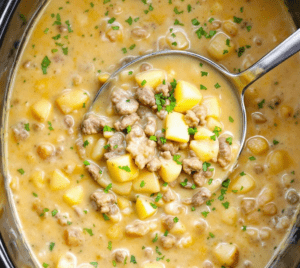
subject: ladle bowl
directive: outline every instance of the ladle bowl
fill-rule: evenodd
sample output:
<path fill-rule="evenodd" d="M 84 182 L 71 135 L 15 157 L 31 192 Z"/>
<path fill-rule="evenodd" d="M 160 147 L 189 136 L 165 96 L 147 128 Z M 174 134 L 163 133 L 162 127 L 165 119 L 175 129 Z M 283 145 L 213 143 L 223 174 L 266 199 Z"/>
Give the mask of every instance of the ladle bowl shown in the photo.
<path fill-rule="evenodd" d="M 195 53 L 187 51 L 175 50 L 169 50 L 159 51 L 138 57 L 123 66 L 114 72 L 106 82 L 102 86 L 98 92 L 88 112 L 93 112 L 93 107 L 101 96 L 99 93 L 109 87 L 114 78 L 115 78 L 124 70 L 131 66 L 157 57 L 168 56 L 184 56 L 199 60 L 199 61 L 207 64 L 227 80 L 231 86 L 232 94 L 236 95 L 239 105 L 239 109 L 242 126 L 240 138 L 240 146 L 235 161 L 237 161 L 244 147 L 247 130 L 247 119 L 244 101 L 244 94 L 247 88 L 253 83 L 278 65 L 286 60 L 300 50 L 300 29 L 299 29 L 256 63 L 243 72 L 236 74 L 232 74 L 219 65 L 207 58 Z"/>

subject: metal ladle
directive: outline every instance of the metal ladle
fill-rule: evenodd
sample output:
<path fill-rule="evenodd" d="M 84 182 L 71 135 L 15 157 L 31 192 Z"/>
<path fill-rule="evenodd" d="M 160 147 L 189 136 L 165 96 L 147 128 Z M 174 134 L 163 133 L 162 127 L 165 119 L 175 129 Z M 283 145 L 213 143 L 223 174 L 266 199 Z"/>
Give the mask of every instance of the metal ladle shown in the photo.
<path fill-rule="evenodd" d="M 97 101 L 100 95 L 100 92 L 108 87 L 113 78 L 115 78 L 120 72 L 134 64 L 157 57 L 166 55 L 171 56 L 179 56 L 177 55 L 188 57 L 199 60 L 206 63 L 212 67 L 232 85 L 231 88 L 233 92 L 237 97 L 240 107 L 242 123 L 242 128 L 240 140 L 240 148 L 238 152 L 236 160 L 238 159 L 244 146 L 247 128 L 247 121 L 244 100 L 244 94 L 247 88 L 253 83 L 278 65 L 280 64 L 299 51 L 300 51 L 300 29 L 299 29 L 265 56 L 256 63 L 243 72 L 236 74 L 232 74 L 214 62 L 202 56 L 192 52 L 175 50 L 159 51 L 136 58 L 130 62 L 123 66 L 113 73 L 106 83 L 99 90 L 91 106 L 90 111 L 93 111 L 93 106 Z"/>

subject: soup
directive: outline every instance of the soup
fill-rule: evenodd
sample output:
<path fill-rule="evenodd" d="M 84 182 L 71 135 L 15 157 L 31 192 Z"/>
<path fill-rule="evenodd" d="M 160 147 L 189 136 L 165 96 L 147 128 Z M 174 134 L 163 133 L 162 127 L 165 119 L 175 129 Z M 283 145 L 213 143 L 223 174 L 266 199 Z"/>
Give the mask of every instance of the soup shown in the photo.
<path fill-rule="evenodd" d="M 249 88 L 245 96 L 248 121 L 247 144 L 236 164 L 236 159 L 240 148 L 241 122 L 237 98 L 231 94 L 229 83 L 205 63 L 179 56 L 165 56 L 140 62 L 123 70 L 100 94 L 96 102 L 90 107 L 97 92 L 115 70 L 130 61 L 133 57 L 164 49 L 189 50 L 211 58 L 232 72 L 239 72 L 249 67 L 293 32 L 295 27 L 281 1 L 156 1 L 65 1 L 52 0 L 42 13 L 29 36 L 14 77 L 10 99 L 7 126 L 7 160 L 10 183 L 20 221 L 28 244 L 43 267 L 185 267 L 263 267 L 268 263 L 293 222 L 299 200 L 297 175 L 299 171 L 297 160 L 299 153 L 298 138 L 299 94 L 297 90 L 299 57 L 295 56 Z"/>

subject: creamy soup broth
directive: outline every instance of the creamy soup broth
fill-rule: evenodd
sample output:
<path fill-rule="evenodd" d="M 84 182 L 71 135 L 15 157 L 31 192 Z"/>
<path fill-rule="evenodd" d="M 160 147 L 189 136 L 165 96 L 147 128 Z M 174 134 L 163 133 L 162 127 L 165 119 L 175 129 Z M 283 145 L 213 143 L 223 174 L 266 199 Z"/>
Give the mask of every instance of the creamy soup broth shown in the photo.
<path fill-rule="evenodd" d="M 100 138 L 106 146 L 110 135 L 102 130 L 90 136 L 82 130 L 82 123 L 98 90 L 111 74 L 133 57 L 164 49 L 183 49 L 193 51 L 210 58 L 231 72 L 241 72 L 250 66 L 296 30 L 282 1 L 253 0 L 249 1 L 151 1 L 81 1 L 77 0 L 65 1 L 52 0 L 43 11 L 29 36 L 15 73 L 10 97 L 6 133 L 8 177 L 21 225 L 28 244 L 43 267 L 74 267 L 85 264 L 89 267 L 264 267 L 275 253 L 293 221 L 299 199 L 298 165 L 299 145 L 298 123 L 299 109 L 298 73 L 299 59 L 297 55 L 275 69 L 248 89 L 245 95 L 248 123 L 247 142 L 235 169 L 229 174 L 239 148 L 241 124 L 237 102 L 230 93 L 230 85 L 205 65 L 200 66 L 198 61 L 174 57 L 144 62 L 167 73 L 166 82 L 186 81 L 197 87 L 204 98 L 216 97 L 220 105 L 220 117 L 216 119 L 222 126 L 220 137 L 233 137 L 231 162 L 223 170 L 216 160 L 208 161 L 215 170 L 210 177 L 205 178 L 204 185 L 186 189 L 185 178 L 193 185 L 193 174 L 182 173 L 175 181 L 168 184 L 158 174 L 160 190 L 153 195 L 131 191 L 124 195 L 123 188 L 115 196 L 118 213 L 111 216 L 92 203 L 91 196 L 94 192 L 117 191 L 117 186 L 108 187 L 110 182 L 115 183 L 107 169 L 105 158 L 98 159 L 93 153 Z M 93 111 L 108 118 L 106 125 L 111 127 L 125 114 L 118 114 L 112 101 L 112 93 L 117 86 L 132 94 L 140 87 L 134 79 L 135 75 L 142 71 L 138 64 L 114 82 L 114 86 L 101 93 L 99 101 Z M 143 219 L 137 213 L 136 202 L 141 197 L 150 198 L 156 208 L 155 214 Z M 192 197 L 204 186 L 212 194 L 198 206 L 184 200 Z M 93 165 L 100 167 L 104 179 L 97 182 L 88 168 Z M 170 202 L 162 198 L 155 202 L 159 192 L 162 196 L 172 190 L 178 197 Z M 142 220 L 142 235 L 127 231 L 129 227 Z M 179 149 L 179 162 L 189 155 L 189 148 Z M 157 118 L 157 131 L 166 127 L 166 119 Z M 167 215 L 176 228 L 172 230 L 166 222 Z M 68 105 L 63 101 L 68 94 Z M 122 134 L 131 134 L 124 128 Z M 208 77 L 200 72 L 208 72 Z"/>

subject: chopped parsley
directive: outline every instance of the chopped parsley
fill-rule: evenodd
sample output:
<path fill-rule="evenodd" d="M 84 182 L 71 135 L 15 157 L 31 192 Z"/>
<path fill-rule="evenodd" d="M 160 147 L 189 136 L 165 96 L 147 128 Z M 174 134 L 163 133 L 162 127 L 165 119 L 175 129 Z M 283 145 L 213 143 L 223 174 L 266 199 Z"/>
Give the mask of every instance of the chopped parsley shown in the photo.
<path fill-rule="evenodd" d="M 230 145 L 232 145 L 232 137 L 228 137 L 226 140 L 226 142 Z"/>
<path fill-rule="evenodd" d="M 21 168 L 17 170 L 21 175 L 22 175 L 26 172 Z"/>
<path fill-rule="evenodd" d="M 157 205 L 153 203 L 150 203 L 151 206 L 155 209 L 157 209 Z"/>
<path fill-rule="evenodd" d="M 158 234 L 156 232 L 154 239 L 151 241 L 154 243 L 158 241 Z"/>
<path fill-rule="evenodd" d="M 230 116 L 229 115 L 229 120 L 232 124 L 234 121 L 234 119 Z"/>
<path fill-rule="evenodd" d="M 244 231 L 248 230 L 247 229 L 247 226 L 243 226 L 242 229 Z"/>
<path fill-rule="evenodd" d="M 207 87 L 203 86 L 205 85 L 200 84 L 200 90 L 207 90 Z"/>
<path fill-rule="evenodd" d="M 203 172 L 204 170 L 206 172 L 208 169 L 209 166 L 210 168 L 211 164 L 207 162 L 204 162 L 202 165 Z"/>
<path fill-rule="evenodd" d="M 243 170 L 240 174 L 240 176 L 245 176 L 246 174 Z"/>
<path fill-rule="evenodd" d="M 109 19 L 108 22 L 110 24 L 111 24 L 117 19 L 113 17 L 114 18 Z"/>
<path fill-rule="evenodd" d="M 108 243 L 108 247 L 107 247 L 111 252 L 112 248 L 112 242 L 110 240 Z"/>
<path fill-rule="evenodd" d="M 176 218 L 173 218 L 173 222 L 176 223 L 179 221 L 178 217 L 174 217 Z"/>
<path fill-rule="evenodd" d="M 89 145 L 89 141 L 87 140 L 85 140 L 83 144 L 84 147 L 87 147 Z"/>
<path fill-rule="evenodd" d="M 85 160 L 84 160 L 83 164 L 86 166 L 90 165 L 89 161 Z"/>
<path fill-rule="evenodd" d="M 195 135 L 198 131 L 196 127 L 194 128 L 188 128 L 188 131 L 189 135 Z"/>
<path fill-rule="evenodd" d="M 28 123 L 24 125 L 24 127 L 26 131 L 30 131 L 29 123 Z"/>
<path fill-rule="evenodd" d="M 203 217 L 207 218 L 206 217 L 208 216 L 209 212 L 208 211 L 204 211 L 200 213 L 204 216 Z"/>
<path fill-rule="evenodd" d="M 134 255 L 131 255 L 131 257 L 130 262 L 134 264 L 138 264 L 137 263 L 136 259 Z"/>
<path fill-rule="evenodd" d="M 53 243 L 52 241 L 49 246 L 49 250 L 52 251 L 55 245 L 54 241 Z"/>
<path fill-rule="evenodd" d="M 238 57 L 241 57 L 245 51 L 245 47 L 244 46 L 239 48 L 238 49 Z"/>
<path fill-rule="evenodd" d="M 150 136 L 149 139 L 156 142 L 157 141 L 157 137 L 155 136 Z"/>
<path fill-rule="evenodd" d="M 59 212 L 57 211 L 59 210 L 55 209 L 51 212 L 52 216 L 53 217 Z"/>
<path fill-rule="evenodd" d="M 262 101 L 258 103 L 258 105 L 259 109 L 263 108 L 264 102 L 265 104 L 265 99 L 262 100 Z"/>
<path fill-rule="evenodd" d="M 107 194 L 112 187 L 112 183 L 108 184 L 108 185 L 104 190 L 105 194 L 106 192 Z"/>
<path fill-rule="evenodd" d="M 127 126 L 126 129 L 128 134 L 129 133 L 131 132 L 131 126 Z"/>
<path fill-rule="evenodd" d="M 102 215 L 105 221 L 109 221 L 110 219 L 104 212 Z"/>
<path fill-rule="evenodd" d="M 183 23 L 179 23 L 181 22 L 177 19 L 175 19 L 174 25 L 178 25 L 183 26 L 185 25 Z"/>
<path fill-rule="evenodd" d="M 202 76 L 207 76 L 208 74 L 208 72 L 201 71 L 201 76 L 204 77 Z"/>
<path fill-rule="evenodd" d="M 148 81 L 144 80 L 141 82 L 141 86 L 144 86 L 147 82 Z"/>
<path fill-rule="evenodd" d="M 155 202 L 159 202 L 162 197 L 162 194 L 160 193 L 158 193 L 155 199 Z"/>
<path fill-rule="evenodd" d="M 142 189 L 145 185 L 146 184 L 144 180 L 142 180 L 140 184 L 140 186 Z"/>
<path fill-rule="evenodd" d="M 191 20 L 192 24 L 195 26 L 201 25 L 200 24 L 200 22 L 195 18 Z"/>
<path fill-rule="evenodd" d="M 82 229 L 87 232 L 90 236 L 93 236 L 94 235 L 92 231 L 92 229 L 86 228 Z"/>
<path fill-rule="evenodd" d="M 37 196 L 39 195 L 34 192 L 32 193 L 34 197 L 39 197 Z"/>
<path fill-rule="evenodd" d="M 49 59 L 46 55 L 42 61 L 41 65 L 42 69 L 44 75 L 47 74 L 47 68 L 49 67 L 51 63 L 50 59 Z"/>
<path fill-rule="evenodd" d="M 127 20 L 124 21 L 126 22 L 130 25 L 132 25 L 132 21 L 133 22 L 131 15 Z"/>
<path fill-rule="evenodd" d="M 230 202 L 229 204 L 229 202 L 225 202 L 221 204 L 223 205 L 225 209 L 228 209 L 229 207 Z"/>
<path fill-rule="evenodd" d="M 160 140 L 162 144 L 165 144 L 167 140 L 165 139 L 167 138 L 160 137 Z"/>
<path fill-rule="evenodd" d="M 222 86 L 218 83 L 217 83 L 213 86 L 217 89 L 221 87 Z"/>
<path fill-rule="evenodd" d="M 274 139 L 273 142 L 274 145 L 276 145 L 280 142 Z"/>
<path fill-rule="evenodd" d="M 182 11 L 178 11 L 178 8 L 176 6 L 174 9 L 175 14 L 182 14 L 184 12 Z"/>
<path fill-rule="evenodd" d="M 118 166 L 118 168 L 127 172 L 131 172 L 131 169 L 127 166 Z"/>
<path fill-rule="evenodd" d="M 239 24 L 244 20 L 241 18 L 239 18 L 235 16 L 234 15 L 233 20 L 234 22 Z"/>
<path fill-rule="evenodd" d="M 179 160 L 181 157 L 181 155 L 175 155 L 174 154 L 173 159 L 178 165 L 182 165 L 182 161 L 181 163 Z"/>
<path fill-rule="evenodd" d="M 188 180 L 187 178 L 182 182 L 179 184 L 183 187 L 187 186 Z"/>
<path fill-rule="evenodd" d="M 253 156 L 251 156 L 250 155 L 249 160 L 253 161 L 257 159 Z"/>

